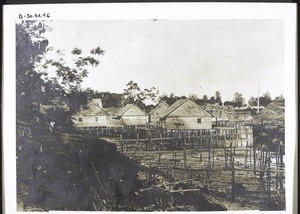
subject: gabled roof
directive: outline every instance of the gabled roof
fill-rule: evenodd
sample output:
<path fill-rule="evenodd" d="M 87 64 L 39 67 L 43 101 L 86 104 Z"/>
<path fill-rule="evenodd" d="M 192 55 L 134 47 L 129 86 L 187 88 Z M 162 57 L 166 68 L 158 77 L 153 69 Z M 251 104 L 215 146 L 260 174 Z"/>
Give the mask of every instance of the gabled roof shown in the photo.
<path fill-rule="evenodd" d="M 76 112 L 74 116 L 80 117 L 81 116 L 107 116 L 110 114 L 102 108 L 98 106 L 95 102 L 91 101 L 90 101 L 85 108 L 81 108 L 80 110 Z"/>
<path fill-rule="evenodd" d="M 116 108 L 112 107 L 108 108 L 105 108 L 103 109 L 111 115 L 114 116 L 121 116 L 131 109 L 132 108 L 134 108 L 141 112 L 141 113 L 146 115 L 146 113 L 141 109 L 135 105 L 133 104 L 128 104 L 122 108 Z"/>
<path fill-rule="evenodd" d="M 166 117 L 172 113 L 176 110 L 178 109 L 186 103 L 190 103 L 193 106 L 199 110 L 208 117 L 210 117 L 212 116 L 201 107 L 199 106 L 195 103 L 189 99 L 181 99 L 179 100 L 178 100 L 172 105 L 162 114 L 161 118 L 165 118 Z M 197 116 L 195 112 L 194 111 L 189 109 L 185 109 L 185 113 L 189 114 L 191 116 Z"/>
<path fill-rule="evenodd" d="M 127 105 L 123 107 L 119 113 L 121 115 L 122 115 L 127 111 L 133 106 L 135 105 L 131 104 L 127 104 Z"/>
<path fill-rule="evenodd" d="M 108 107 L 110 108 L 102 108 L 107 112 L 112 116 L 116 116 L 119 115 L 119 114 L 122 110 L 122 108 Z"/>
<path fill-rule="evenodd" d="M 120 116 L 126 113 L 129 109 L 134 108 L 135 108 L 141 112 L 142 114 L 146 115 L 146 113 L 141 109 L 137 106 L 133 104 L 128 104 L 124 107 L 123 108 L 119 113 Z"/>
<path fill-rule="evenodd" d="M 101 108 L 103 108 L 102 100 L 100 99 L 92 99 L 91 102 L 92 102 Z"/>
<path fill-rule="evenodd" d="M 182 99 L 178 100 L 170 106 L 169 107 L 161 116 L 161 118 L 163 118 L 167 116 L 171 113 L 176 109 L 182 105 L 183 103 L 187 101 L 187 99 Z"/>
<path fill-rule="evenodd" d="M 159 102 L 161 103 L 157 104 L 155 108 L 151 110 L 149 114 L 155 114 L 159 116 L 165 112 L 163 111 L 166 111 L 169 107 L 169 105 L 165 102 Z"/>

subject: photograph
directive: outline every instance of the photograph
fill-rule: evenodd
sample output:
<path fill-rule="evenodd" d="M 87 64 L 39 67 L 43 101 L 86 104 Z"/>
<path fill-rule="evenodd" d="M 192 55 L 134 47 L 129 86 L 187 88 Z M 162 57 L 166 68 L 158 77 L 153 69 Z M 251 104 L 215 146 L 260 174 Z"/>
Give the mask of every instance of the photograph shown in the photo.
<path fill-rule="evenodd" d="M 71 10 L 67 17 L 55 16 L 54 10 L 45 11 L 45 7 L 34 13 L 25 9 L 18 10 L 10 23 L 10 29 L 14 30 L 13 45 L 5 48 L 14 49 L 12 53 L 13 66 L 9 72 L 15 74 L 8 77 L 13 84 L 6 90 L 4 79 L 4 96 L 8 95 L 8 90 L 14 90 L 9 101 L 4 101 L 4 105 L 9 103 L 12 114 L 10 129 L 3 135 L 8 137 L 10 154 L 12 171 L 3 175 L 15 174 L 10 180 L 15 186 L 13 202 L 16 212 L 79 211 L 107 211 L 140 212 L 177 211 L 184 212 L 229 211 L 290 212 L 292 179 L 294 164 L 292 159 L 294 152 L 293 119 L 290 114 L 294 100 L 290 98 L 294 91 L 293 84 L 289 85 L 290 76 L 295 75 L 295 69 L 287 57 L 287 39 L 294 36 L 287 34 L 288 26 L 285 16 L 220 18 L 198 16 L 196 8 L 188 15 L 189 10 L 175 3 L 172 12 L 181 11 L 184 15 L 168 15 L 164 5 L 157 15 L 153 7 L 137 4 L 132 17 L 124 5 L 116 4 L 116 10 L 106 11 L 113 13 L 121 9 L 124 15 L 108 16 L 96 16 L 84 14 L 74 18 L 76 12 Z M 90 14 L 107 10 L 104 4 L 96 7 Z M 199 4 L 195 4 L 201 11 L 207 8 Z M 76 11 L 80 11 L 80 5 L 74 5 Z M 293 11 L 294 6 L 284 11 Z"/>

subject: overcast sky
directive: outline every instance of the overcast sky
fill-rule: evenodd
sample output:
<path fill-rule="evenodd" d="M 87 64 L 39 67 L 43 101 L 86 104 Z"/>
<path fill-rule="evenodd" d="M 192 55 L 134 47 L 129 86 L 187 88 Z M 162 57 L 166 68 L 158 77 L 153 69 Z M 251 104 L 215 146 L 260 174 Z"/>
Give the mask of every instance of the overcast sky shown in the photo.
<path fill-rule="evenodd" d="M 269 91 L 273 98 L 284 93 L 284 22 L 279 20 L 163 20 L 135 20 L 105 21 L 53 21 L 47 24 L 53 29 L 44 36 L 49 40 L 49 46 L 62 49 L 66 53 L 65 57 L 70 58 L 68 54 L 75 46 L 87 51 L 99 45 L 106 52 L 101 58 L 101 64 L 95 69 L 89 69 L 90 73 L 84 83 L 84 87 L 90 87 L 96 90 L 121 93 L 130 79 L 137 83 L 142 89 L 154 86 L 162 93 L 181 95 L 197 94 L 200 98 L 205 94 L 212 97 L 218 89 L 221 93 L 223 100 L 231 100 L 234 92 L 242 92 L 247 101 L 250 96 L 257 96 L 258 88 L 258 82 L 260 82 L 260 94 Z"/>

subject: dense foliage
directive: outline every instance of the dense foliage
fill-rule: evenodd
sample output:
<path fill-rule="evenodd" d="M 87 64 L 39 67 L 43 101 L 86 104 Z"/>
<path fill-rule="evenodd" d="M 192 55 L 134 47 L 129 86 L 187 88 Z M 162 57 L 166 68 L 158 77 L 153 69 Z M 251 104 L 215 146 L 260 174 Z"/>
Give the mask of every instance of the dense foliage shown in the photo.
<path fill-rule="evenodd" d="M 16 25 L 16 98 L 17 112 L 20 113 L 34 116 L 37 112 L 41 111 L 41 106 L 48 106 L 45 110 L 45 115 L 48 116 L 49 120 L 53 120 L 62 126 L 66 126 L 70 125 L 70 116 L 81 107 L 86 105 L 89 98 L 92 98 L 93 91 L 88 89 L 83 90 L 80 85 L 88 75 L 87 67 L 92 66 L 98 66 L 100 62 L 97 58 L 105 53 L 99 46 L 90 51 L 90 55 L 86 56 L 82 56 L 82 50 L 78 48 L 74 48 L 69 54 L 77 58 L 71 66 L 69 62 L 66 62 L 65 57 L 61 56 L 61 50 L 56 50 L 58 58 L 48 59 L 45 58 L 46 53 L 54 50 L 48 47 L 48 40 L 43 36 L 46 31 L 51 30 L 43 22 L 33 21 L 24 21 Z M 51 77 L 49 75 L 54 68 L 55 75 Z M 52 105 L 53 109 L 48 107 Z"/>

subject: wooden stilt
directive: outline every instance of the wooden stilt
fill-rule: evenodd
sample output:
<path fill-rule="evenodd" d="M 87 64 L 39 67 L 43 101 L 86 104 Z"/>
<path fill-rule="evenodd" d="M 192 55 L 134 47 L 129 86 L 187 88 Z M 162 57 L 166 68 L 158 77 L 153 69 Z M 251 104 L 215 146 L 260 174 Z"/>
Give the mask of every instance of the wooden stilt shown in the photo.
<path fill-rule="evenodd" d="M 235 188 L 234 190 L 235 182 L 235 176 L 234 161 L 234 157 L 231 164 L 231 201 L 234 202 L 235 198 Z"/>

